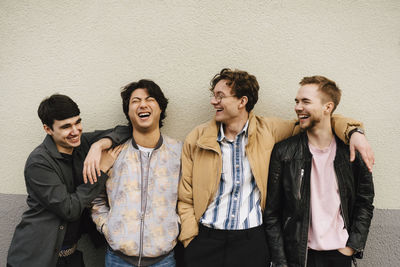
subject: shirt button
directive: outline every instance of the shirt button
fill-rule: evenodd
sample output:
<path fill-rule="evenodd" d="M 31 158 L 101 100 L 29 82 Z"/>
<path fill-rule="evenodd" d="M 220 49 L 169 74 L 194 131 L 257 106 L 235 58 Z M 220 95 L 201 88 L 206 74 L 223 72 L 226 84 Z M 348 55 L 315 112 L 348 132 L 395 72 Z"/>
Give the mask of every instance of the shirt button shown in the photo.
<path fill-rule="evenodd" d="M 61 230 L 65 229 L 63 228 L 65 227 L 61 225 L 59 228 Z"/>
<path fill-rule="evenodd" d="M 236 215 L 231 215 L 232 218 L 236 217 L 234 216 Z"/>
<path fill-rule="evenodd" d="M 236 184 L 239 184 L 240 182 L 241 181 L 236 181 Z"/>
<path fill-rule="evenodd" d="M 234 200 L 237 200 L 237 197 L 234 197 Z"/>

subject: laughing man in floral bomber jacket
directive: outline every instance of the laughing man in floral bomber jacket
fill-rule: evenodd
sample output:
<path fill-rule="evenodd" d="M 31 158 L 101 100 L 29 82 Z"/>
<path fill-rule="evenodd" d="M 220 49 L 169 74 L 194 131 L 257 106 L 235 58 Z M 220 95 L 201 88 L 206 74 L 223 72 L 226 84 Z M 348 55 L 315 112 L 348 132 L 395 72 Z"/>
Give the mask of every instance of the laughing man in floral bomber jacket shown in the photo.
<path fill-rule="evenodd" d="M 127 85 L 123 90 L 121 94 L 124 112 L 131 126 L 126 134 L 131 138 L 123 144 L 121 152 L 109 174 L 109 178 L 106 183 L 106 191 L 93 201 L 92 217 L 97 226 L 98 230 L 104 234 L 108 244 L 106 255 L 106 266 L 168 266 L 175 267 L 174 250 L 179 232 L 178 221 L 178 216 L 176 211 L 177 191 L 180 174 L 180 159 L 182 144 L 178 141 L 161 134 L 160 130 L 168 102 L 158 85 L 149 80 L 141 80 Z"/>

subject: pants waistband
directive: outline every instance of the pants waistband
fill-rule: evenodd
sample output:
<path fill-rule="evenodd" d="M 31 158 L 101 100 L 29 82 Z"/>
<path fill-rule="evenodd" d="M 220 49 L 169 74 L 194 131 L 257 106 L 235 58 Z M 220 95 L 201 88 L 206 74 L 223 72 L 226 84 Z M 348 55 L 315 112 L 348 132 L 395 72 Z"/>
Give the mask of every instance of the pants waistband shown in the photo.
<path fill-rule="evenodd" d="M 199 224 L 199 236 L 204 235 L 218 239 L 243 239 L 248 238 L 256 234 L 257 235 L 261 233 L 264 234 L 264 230 L 262 225 L 255 227 L 247 229 L 235 230 L 228 230 L 214 229 L 206 226 L 202 224 Z"/>

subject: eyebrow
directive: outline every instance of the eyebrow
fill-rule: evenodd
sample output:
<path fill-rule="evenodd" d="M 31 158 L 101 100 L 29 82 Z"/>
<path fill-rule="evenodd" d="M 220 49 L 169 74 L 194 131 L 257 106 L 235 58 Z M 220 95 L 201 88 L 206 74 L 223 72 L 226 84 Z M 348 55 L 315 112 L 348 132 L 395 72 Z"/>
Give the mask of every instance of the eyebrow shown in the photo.
<path fill-rule="evenodd" d="M 140 100 L 143 98 L 138 97 L 134 96 L 136 97 L 132 97 L 132 100 L 136 99 Z M 144 98 L 145 99 L 152 98 L 156 99 L 155 98 L 154 96 L 150 96 L 150 95 Z"/>
<path fill-rule="evenodd" d="M 65 129 L 70 127 L 73 125 L 70 123 L 66 123 L 68 124 L 61 125 L 60 128 Z M 82 119 L 80 118 L 76 120 L 74 124 L 78 124 L 81 123 Z"/>
<path fill-rule="evenodd" d="M 309 98 L 299 98 L 301 99 L 298 98 L 293 99 L 296 101 L 308 101 L 306 100 L 311 101 Z"/>

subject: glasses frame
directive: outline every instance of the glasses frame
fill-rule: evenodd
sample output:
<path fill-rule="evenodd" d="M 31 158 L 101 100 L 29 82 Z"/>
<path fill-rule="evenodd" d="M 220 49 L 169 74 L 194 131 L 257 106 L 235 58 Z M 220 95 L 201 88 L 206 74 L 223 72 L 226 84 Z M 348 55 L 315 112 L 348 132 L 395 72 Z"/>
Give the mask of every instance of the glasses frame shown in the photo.
<path fill-rule="evenodd" d="M 238 97 L 235 95 L 231 95 L 227 96 L 223 95 L 220 94 L 216 96 L 213 92 L 211 92 L 210 97 L 210 98 L 214 98 L 219 104 L 223 99 L 231 97 Z"/>

